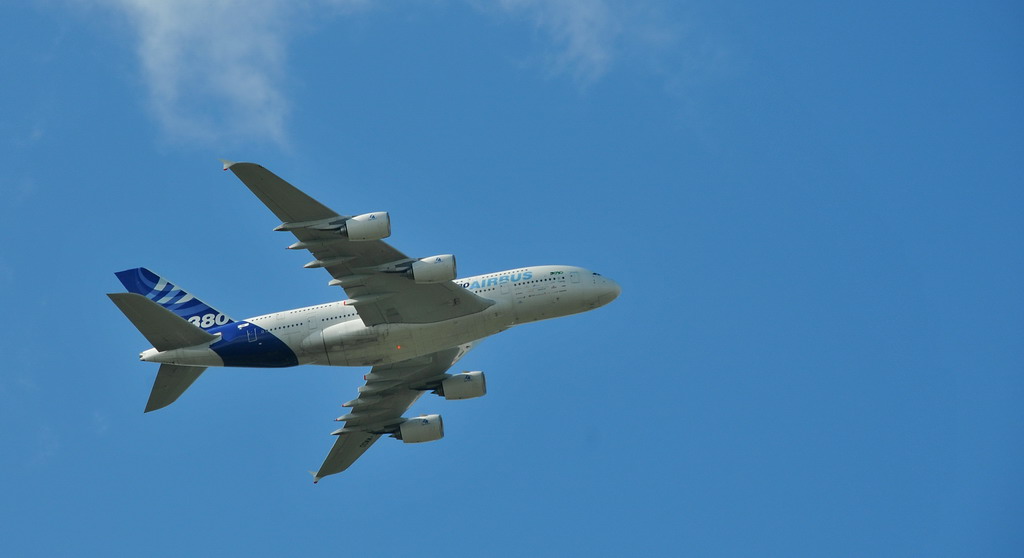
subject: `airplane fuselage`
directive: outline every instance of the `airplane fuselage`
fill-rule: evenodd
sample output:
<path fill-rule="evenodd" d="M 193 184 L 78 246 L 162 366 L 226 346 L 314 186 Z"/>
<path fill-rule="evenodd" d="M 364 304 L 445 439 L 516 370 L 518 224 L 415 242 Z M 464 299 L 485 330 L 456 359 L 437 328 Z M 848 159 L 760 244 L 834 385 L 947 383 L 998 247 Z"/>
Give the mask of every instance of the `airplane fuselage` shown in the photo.
<path fill-rule="evenodd" d="M 193 318 L 198 326 L 214 325 L 206 330 L 219 338 L 208 344 L 160 352 L 152 348 L 139 355 L 143 361 L 196 366 L 284 367 L 305 364 L 340 366 L 369 366 L 399 362 L 494 335 L 515 325 L 583 312 L 607 304 L 619 294 L 619 288 L 614 282 L 583 268 L 568 266 L 534 266 L 454 280 L 459 285 L 494 303 L 485 310 L 457 318 L 431 323 L 386 323 L 367 327 L 348 300 L 278 312 L 220 325 L 221 314 Z"/>

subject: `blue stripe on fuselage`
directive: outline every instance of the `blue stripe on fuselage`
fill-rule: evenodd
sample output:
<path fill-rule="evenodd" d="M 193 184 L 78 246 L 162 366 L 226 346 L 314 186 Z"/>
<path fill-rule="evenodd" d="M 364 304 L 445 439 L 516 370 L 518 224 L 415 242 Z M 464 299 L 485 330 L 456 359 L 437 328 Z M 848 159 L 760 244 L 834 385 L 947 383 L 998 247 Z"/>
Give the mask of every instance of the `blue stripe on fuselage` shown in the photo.
<path fill-rule="evenodd" d="M 210 333 L 221 334 L 221 338 L 209 347 L 222 358 L 225 367 L 283 367 L 294 366 L 298 364 L 297 356 L 288 345 L 268 331 L 249 322 L 240 321 L 209 329 Z"/>

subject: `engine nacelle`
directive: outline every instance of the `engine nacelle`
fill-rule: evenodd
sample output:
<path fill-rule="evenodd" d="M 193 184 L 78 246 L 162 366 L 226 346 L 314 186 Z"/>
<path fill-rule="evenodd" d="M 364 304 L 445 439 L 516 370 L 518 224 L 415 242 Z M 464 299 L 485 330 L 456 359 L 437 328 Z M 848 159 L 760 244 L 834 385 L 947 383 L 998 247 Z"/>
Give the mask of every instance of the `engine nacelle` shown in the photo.
<path fill-rule="evenodd" d="M 484 373 L 481 371 L 469 371 L 453 375 L 445 379 L 442 383 L 438 393 L 449 400 L 459 400 L 480 397 L 486 394 L 486 382 Z"/>
<path fill-rule="evenodd" d="M 388 212 L 372 212 L 374 213 L 363 214 L 349 219 L 345 221 L 345 229 L 348 239 L 352 241 L 367 241 L 378 240 L 389 237 L 391 234 L 390 218 Z"/>
<path fill-rule="evenodd" d="M 418 283 L 437 283 L 454 280 L 457 274 L 455 256 L 450 254 L 427 257 L 413 262 L 409 272 L 414 280 Z"/>
<path fill-rule="evenodd" d="M 438 440 L 444 436 L 443 422 L 441 416 L 437 414 L 432 414 L 408 419 L 399 425 L 399 438 L 405 443 L 418 443 Z"/>

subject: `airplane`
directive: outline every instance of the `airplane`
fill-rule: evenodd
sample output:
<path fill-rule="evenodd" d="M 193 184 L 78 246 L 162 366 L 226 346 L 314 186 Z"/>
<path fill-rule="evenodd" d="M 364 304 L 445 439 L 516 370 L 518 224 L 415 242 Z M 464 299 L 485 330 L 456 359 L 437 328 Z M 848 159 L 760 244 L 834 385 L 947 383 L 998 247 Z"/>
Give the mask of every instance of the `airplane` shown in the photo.
<path fill-rule="evenodd" d="M 453 401 L 486 395 L 486 380 L 483 371 L 447 372 L 483 339 L 517 325 L 589 311 L 612 302 L 621 292 L 615 281 L 583 268 L 564 265 L 529 266 L 458 279 L 455 256 L 448 254 L 412 259 L 383 241 L 392 233 L 389 213 L 375 212 L 351 216 L 338 214 L 258 164 L 224 161 L 224 170 L 230 170 L 283 222 L 273 230 L 291 232 L 298 240 L 287 249 L 310 251 L 314 259 L 303 267 L 325 269 L 332 277 L 328 285 L 342 287 L 349 299 L 235 320 L 146 268 L 128 269 L 115 274 L 128 292 L 107 295 L 153 346 L 140 354 L 139 360 L 161 364 L 144 412 L 162 409 L 177 400 L 208 367 L 287 367 L 306 364 L 335 366 L 372 367 L 356 397 L 342 405 L 351 411 L 336 419 L 345 425 L 331 433 L 338 438 L 318 471 L 313 474 L 314 482 L 347 469 L 381 436 L 388 435 L 405 443 L 431 442 L 444 437 L 443 419 L 437 413 L 408 418 L 402 417 L 420 396 L 428 391 Z"/>

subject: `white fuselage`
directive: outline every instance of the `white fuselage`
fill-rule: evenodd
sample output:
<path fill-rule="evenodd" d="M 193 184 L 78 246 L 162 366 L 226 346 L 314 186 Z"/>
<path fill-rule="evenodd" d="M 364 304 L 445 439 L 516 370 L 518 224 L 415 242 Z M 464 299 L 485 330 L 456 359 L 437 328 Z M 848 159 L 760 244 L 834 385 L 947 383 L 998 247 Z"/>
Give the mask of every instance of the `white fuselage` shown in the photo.
<path fill-rule="evenodd" d="M 400 323 L 365 326 L 354 307 L 346 300 L 258 316 L 239 323 L 238 328 L 254 326 L 285 343 L 294 352 L 299 364 L 316 364 L 336 366 L 366 366 L 398 362 L 484 338 L 520 324 L 583 312 L 607 304 L 619 294 L 619 287 L 615 282 L 583 268 L 568 266 L 534 266 L 460 279 L 453 281 L 479 296 L 494 301 L 493 305 L 480 312 L 457 318 L 433 323 Z M 209 347 L 199 346 L 162 352 L 151 349 L 142 354 L 142 360 L 196 366 L 224 366 L 223 360 Z"/>

